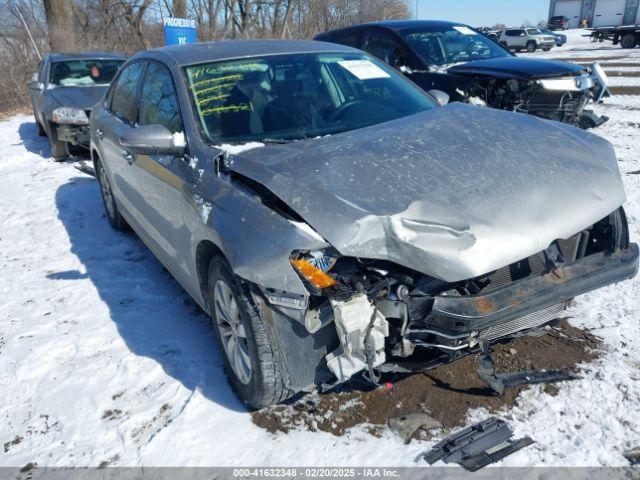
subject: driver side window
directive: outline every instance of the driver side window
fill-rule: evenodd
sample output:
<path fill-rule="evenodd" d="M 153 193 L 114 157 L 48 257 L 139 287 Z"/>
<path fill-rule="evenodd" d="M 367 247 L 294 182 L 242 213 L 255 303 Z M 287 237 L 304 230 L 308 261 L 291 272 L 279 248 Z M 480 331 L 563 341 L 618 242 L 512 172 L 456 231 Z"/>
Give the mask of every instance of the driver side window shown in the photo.
<path fill-rule="evenodd" d="M 398 43 L 392 37 L 385 33 L 381 32 L 367 32 L 365 35 L 362 49 L 380 59 L 391 66 L 397 68 L 406 63 L 406 59 Z"/>
<path fill-rule="evenodd" d="M 172 76 L 169 70 L 163 65 L 153 61 L 150 62 L 144 79 L 140 98 L 140 102 L 138 116 L 138 123 L 142 125 L 159 124 L 164 126 L 172 133 L 176 133 L 183 130 L 181 116 L 176 92 Z"/>

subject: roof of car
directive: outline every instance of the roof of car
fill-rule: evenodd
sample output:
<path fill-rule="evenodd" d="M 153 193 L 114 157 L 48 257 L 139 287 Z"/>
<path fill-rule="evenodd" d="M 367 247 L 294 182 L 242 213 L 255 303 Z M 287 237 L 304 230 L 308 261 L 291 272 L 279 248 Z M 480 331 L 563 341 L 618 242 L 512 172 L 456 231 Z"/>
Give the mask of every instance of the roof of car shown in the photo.
<path fill-rule="evenodd" d="M 357 50 L 346 46 L 330 43 L 302 40 L 229 40 L 221 41 L 206 42 L 183 45 L 176 45 L 154 49 L 137 55 L 144 57 L 146 53 L 155 53 L 168 56 L 180 65 L 187 65 L 221 60 L 282 54 L 313 53 L 357 52 Z"/>
<path fill-rule="evenodd" d="M 340 28 L 321 33 L 317 37 L 322 37 L 326 34 L 334 32 L 338 32 L 355 28 L 360 28 L 373 26 L 376 27 L 380 27 L 396 31 L 409 30 L 420 28 L 428 28 L 454 26 L 460 26 L 465 24 L 454 22 L 435 20 L 385 20 L 383 21 L 379 21 L 354 25 L 348 27 Z"/>
<path fill-rule="evenodd" d="M 454 22 L 435 20 L 386 20 L 384 21 L 380 21 L 363 24 L 364 25 L 380 26 L 394 30 L 401 30 L 418 28 L 423 27 L 435 27 L 452 26 L 463 25 L 458 22 Z"/>
<path fill-rule="evenodd" d="M 55 53 L 49 54 L 50 61 L 66 61 L 70 60 L 93 59 L 119 59 L 123 60 L 127 58 L 119 53 L 100 51 L 86 51 L 88 52 L 70 53 Z"/>

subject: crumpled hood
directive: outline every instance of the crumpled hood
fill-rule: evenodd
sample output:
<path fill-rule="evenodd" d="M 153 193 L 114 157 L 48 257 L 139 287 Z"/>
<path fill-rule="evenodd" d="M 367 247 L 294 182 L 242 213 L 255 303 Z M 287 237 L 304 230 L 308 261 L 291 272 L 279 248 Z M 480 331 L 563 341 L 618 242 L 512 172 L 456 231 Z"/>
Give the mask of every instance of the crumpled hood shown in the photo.
<path fill-rule="evenodd" d="M 530 80 L 561 77 L 568 76 L 576 76 L 585 72 L 585 68 L 579 65 L 564 62 L 530 58 L 526 58 L 514 56 L 509 57 L 495 58 L 475 61 L 453 66 L 447 70 L 449 73 L 465 75 L 482 75 L 493 76 L 501 78 L 514 78 Z"/>
<path fill-rule="evenodd" d="M 497 269 L 543 250 L 554 240 L 569 237 L 605 217 L 623 203 L 625 197 L 613 148 L 604 139 L 567 125 L 543 120 L 532 116 L 455 103 L 447 106 L 367 128 L 316 139 L 254 149 L 227 158 L 227 168 L 259 182 L 284 201 L 344 255 L 388 260 L 451 282 L 474 277 Z"/>
<path fill-rule="evenodd" d="M 92 109 L 94 105 L 101 100 L 108 87 L 106 86 L 93 86 L 85 87 L 56 87 L 47 91 L 60 106 L 77 108 L 85 110 Z"/>

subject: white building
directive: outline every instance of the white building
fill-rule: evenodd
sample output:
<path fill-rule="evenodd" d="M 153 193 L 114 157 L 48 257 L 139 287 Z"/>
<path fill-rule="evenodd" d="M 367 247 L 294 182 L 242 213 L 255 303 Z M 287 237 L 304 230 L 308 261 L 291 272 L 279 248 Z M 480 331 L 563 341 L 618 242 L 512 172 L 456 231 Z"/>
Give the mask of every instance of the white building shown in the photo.
<path fill-rule="evenodd" d="M 639 6 L 640 0 L 550 0 L 549 18 L 553 16 L 564 16 L 569 18 L 569 28 L 576 28 L 580 26 L 581 20 L 586 19 L 590 27 L 617 26 L 625 25 L 640 24 L 640 11 Z"/>

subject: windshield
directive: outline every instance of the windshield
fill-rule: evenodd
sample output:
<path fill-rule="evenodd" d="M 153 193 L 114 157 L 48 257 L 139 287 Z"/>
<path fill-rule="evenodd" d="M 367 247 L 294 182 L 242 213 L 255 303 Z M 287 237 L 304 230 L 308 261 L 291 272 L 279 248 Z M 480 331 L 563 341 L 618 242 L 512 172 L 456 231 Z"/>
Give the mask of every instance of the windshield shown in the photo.
<path fill-rule="evenodd" d="M 84 59 L 80 60 L 76 60 L 52 62 L 50 67 L 49 84 L 59 86 L 85 86 L 108 85 L 124 61 L 115 59 Z"/>
<path fill-rule="evenodd" d="M 407 42 L 426 64 L 432 66 L 441 66 L 451 64 L 492 58 L 513 56 L 513 55 L 491 39 L 465 26 L 439 26 L 409 30 L 400 32 Z"/>
<path fill-rule="evenodd" d="M 392 120 L 436 107 L 435 101 L 389 67 L 362 53 L 343 54 L 292 54 L 201 64 L 185 68 L 189 88 L 203 134 L 210 142 L 287 141 L 342 132 Z"/>
<path fill-rule="evenodd" d="M 538 29 L 533 29 L 529 28 L 531 29 L 526 29 L 527 34 L 532 36 L 537 35 L 541 35 L 542 33 L 542 31 Z"/>

